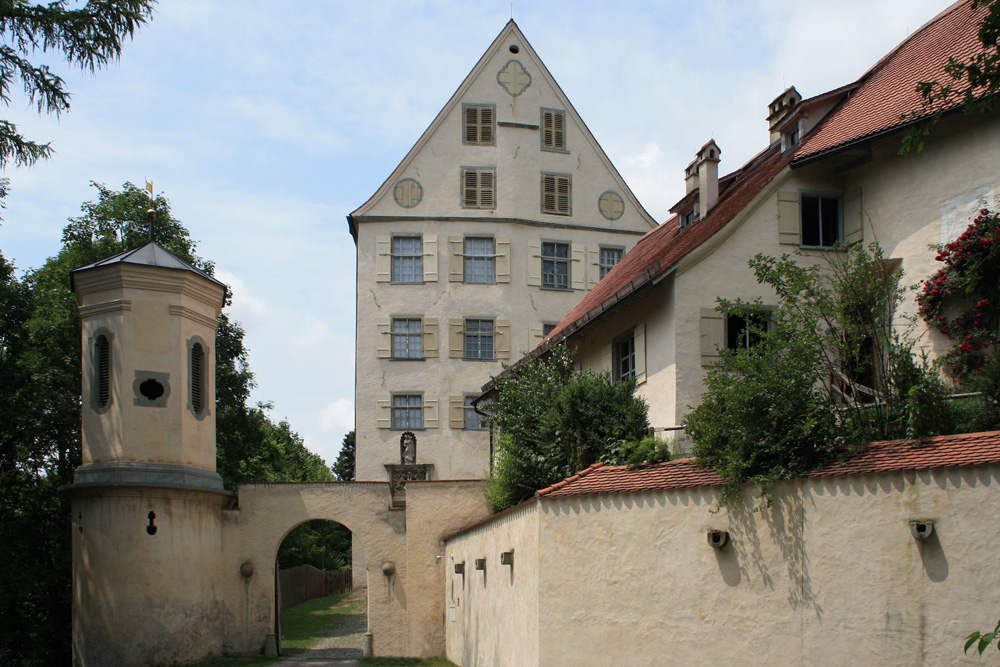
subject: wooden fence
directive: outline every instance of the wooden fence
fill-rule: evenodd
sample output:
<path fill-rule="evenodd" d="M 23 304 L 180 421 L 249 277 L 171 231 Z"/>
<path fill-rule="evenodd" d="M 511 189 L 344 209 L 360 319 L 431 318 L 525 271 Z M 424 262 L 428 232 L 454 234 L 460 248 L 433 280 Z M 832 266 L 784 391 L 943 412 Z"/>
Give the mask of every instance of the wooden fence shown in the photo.
<path fill-rule="evenodd" d="M 302 565 L 280 571 L 279 575 L 280 609 L 285 609 L 314 598 L 346 593 L 352 591 L 352 573 L 351 569 L 343 570 L 329 570 L 325 572 L 310 565 Z"/>

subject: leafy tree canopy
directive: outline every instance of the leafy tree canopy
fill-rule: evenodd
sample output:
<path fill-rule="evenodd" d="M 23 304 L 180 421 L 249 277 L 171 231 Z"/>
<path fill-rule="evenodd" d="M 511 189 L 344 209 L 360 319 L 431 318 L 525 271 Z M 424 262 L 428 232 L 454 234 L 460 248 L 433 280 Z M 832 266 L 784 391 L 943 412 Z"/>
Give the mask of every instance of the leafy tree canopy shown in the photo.
<path fill-rule="evenodd" d="M 630 451 L 644 436 L 648 428 L 647 407 L 645 400 L 635 397 L 635 379 L 615 383 L 607 373 L 598 373 L 590 369 L 578 370 L 573 363 L 573 354 L 563 345 L 558 345 L 544 358 L 529 359 L 510 371 L 493 378 L 498 398 L 488 406 L 488 424 L 499 433 L 487 497 L 492 511 L 499 511 L 531 497 L 535 491 L 550 485 L 600 460 L 622 464 Z"/>
<path fill-rule="evenodd" d="M 65 81 L 46 65 L 31 62 L 36 55 L 54 52 L 71 66 L 91 73 L 103 68 L 120 57 L 125 42 L 152 17 L 155 0 L 91 0 L 81 7 L 71 8 L 69 0 L 58 0 L 45 4 L 35 4 L 22 0 L 4 0 L 0 5 L 0 101 L 9 107 L 12 97 L 12 87 L 20 83 L 28 100 L 42 113 L 59 115 L 70 108 L 70 94 L 65 87 Z M 20 166 L 29 166 L 39 159 L 50 157 L 52 149 L 49 143 L 38 143 L 22 136 L 15 125 L 0 119 L 0 170 L 11 162 Z"/>

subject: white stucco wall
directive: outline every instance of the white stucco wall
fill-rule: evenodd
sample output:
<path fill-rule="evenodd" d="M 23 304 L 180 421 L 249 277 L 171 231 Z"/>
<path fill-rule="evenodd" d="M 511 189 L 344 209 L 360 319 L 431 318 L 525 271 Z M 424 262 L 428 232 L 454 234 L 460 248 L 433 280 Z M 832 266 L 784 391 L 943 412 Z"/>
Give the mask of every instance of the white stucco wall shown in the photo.
<path fill-rule="evenodd" d="M 506 548 L 516 526 L 537 536 L 537 551 L 519 552 L 518 566 L 530 558 L 537 568 L 538 590 L 520 591 L 515 599 L 502 599 L 490 580 L 487 596 L 464 595 L 456 623 L 448 625 L 448 657 L 460 665 L 624 665 L 705 664 L 788 665 L 859 664 L 910 665 L 984 664 L 977 656 L 962 657 L 963 639 L 971 630 L 993 628 L 999 605 L 1000 575 L 993 561 L 1000 530 L 991 519 L 1000 508 L 995 488 L 1000 479 L 1000 466 L 787 481 L 775 486 L 772 507 L 756 513 L 747 506 L 712 514 L 719 490 L 711 487 L 545 500 L 448 541 L 448 554 L 457 560 Z M 910 535 L 910 520 L 934 520 L 934 534 L 923 542 Z M 706 542 L 708 529 L 728 530 L 731 543 L 717 551 Z M 497 650 L 493 646 L 536 646 L 538 653 Z"/>
<path fill-rule="evenodd" d="M 520 507 L 448 541 L 445 550 L 447 567 L 442 591 L 448 614 L 445 624 L 448 659 L 463 667 L 481 667 L 485 665 L 509 665 L 521 667 L 543 664 L 574 664 L 562 660 L 546 663 L 540 661 L 540 600 L 539 508 L 536 502 Z M 514 549 L 514 564 L 510 566 L 500 564 L 500 553 Z M 475 559 L 486 559 L 486 571 L 475 570 Z M 453 567 L 464 562 L 465 574 L 456 574 Z"/>

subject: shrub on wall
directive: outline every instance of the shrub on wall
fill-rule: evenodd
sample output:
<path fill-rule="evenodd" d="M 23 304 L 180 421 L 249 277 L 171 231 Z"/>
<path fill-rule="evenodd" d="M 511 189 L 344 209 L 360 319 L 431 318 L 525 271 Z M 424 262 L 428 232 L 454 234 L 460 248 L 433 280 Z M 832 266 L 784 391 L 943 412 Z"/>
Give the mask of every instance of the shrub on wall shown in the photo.
<path fill-rule="evenodd" d="M 892 320 L 903 297 L 899 285 L 902 273 L 886 260 L 877 244 L 866 247 L 856 244 L 842 253 L 828 253 L 820 262 L 803 266 L 787 254 L 779 258 L 757 255 L 750 263 L 758 282 L 774 290 L 779 305 L 767 310 L 759 300 L 754 303 L 720 301 L 718 310 L 741 316 L 750 328 L 749 346 L 720 352 L 720 362 L 706 373 L 706 391 L 701 404 L 691 410 L 682 422 L 702 465 L 714 467 L 728 483 L 721 504 L 738 498 L 739 485 L 749 482 L 760 485 L 764 494 L 777 479 L 799 475 L 874 440 L 917 437 L 951 432 L 954 421 L 941 378 L 925 357 L 915 358 L 910 327 L 896 328 Z"/>
<path fill-rule="evenodd" d="M 488 424 L 498 433 L 492 471 L 488 484 L 487 499 L 492 511 L 499 511 L 531 497 L 536 490 L 547 487 L 600 460 L 613 463 L 625 463 L 624 456 L 632 450 L 621 443 L 641 441 L 648 427 L 647 406 L 644 400 L 635 396 L 635 379 L 614 382 L 608 373 L 598 373 L 589 368 L 580 370 L 575 367 L 572 353 L 563 345 L 556 345 L 547 357 L 529 359 L 494 379 L 497 399 L 489 406 Z"/>

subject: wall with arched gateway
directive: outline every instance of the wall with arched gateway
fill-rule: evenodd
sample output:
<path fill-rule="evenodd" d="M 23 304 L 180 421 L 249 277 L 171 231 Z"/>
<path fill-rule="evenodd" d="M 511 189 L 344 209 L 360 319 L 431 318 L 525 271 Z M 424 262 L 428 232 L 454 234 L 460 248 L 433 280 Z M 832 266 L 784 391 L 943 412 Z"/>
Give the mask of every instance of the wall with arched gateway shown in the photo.
<path fill-rule="evenodd" d="M 444 611 L 439 598 L 445 564 L 436 557 L 443 552 L 440 537 L 487 515 L 482 481 L 428 481 L 407 483 L 407 508 L 392 510 L 389 483 L 371 482 L 245 484 L 239 486 L 237 507 L 223 511 L 222 545 L 223 549 L 223 597 L 226 609 L 224 651 L 243 654 L 259 652 L 275 629 L 275 557 L 282 539 L 295 527 L 307 521 L 320 519 L 336 521 L 350 529 L 364 547 L 368 577 L 368 616 L 375 654 L 429 657 L 444 653 Z M 245 562 L 253 564 L 253 574 L 244 578 L 240 569 Z"/>

